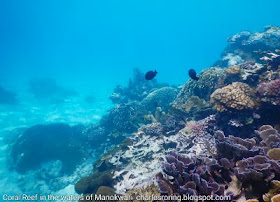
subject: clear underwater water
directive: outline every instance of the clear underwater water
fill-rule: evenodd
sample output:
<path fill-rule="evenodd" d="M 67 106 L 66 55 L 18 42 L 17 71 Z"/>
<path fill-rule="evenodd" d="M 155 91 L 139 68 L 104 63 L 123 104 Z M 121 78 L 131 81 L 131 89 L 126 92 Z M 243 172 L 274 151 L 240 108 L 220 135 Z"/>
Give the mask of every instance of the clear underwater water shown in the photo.
<path fill-rule="evenodd" d="M 9 172 L 5 166 L 7 147 L 3 139 L 9 130 L 21 127 L 29 127 L 36 124 L 62 122 L 72 124 L 87 124 L 97 122 L 104 113 L 113 106 L 108 98 L 117 84 L 126 85 L 133 72 L 133 68 L 138 67 L 141 71 L 158 70 L 157 80 L 171 84 L 182 85 L 189 79 L 187 72 L 190 67 L 199 71 L 212 65 L 219 57 L 225 47 L 227 38 L 243 30 L 256 31 L 262 30 L 267 25 L 275 25 L 280 26 L 280 2 L 276 0 L 199 0 L 191 0 L 169 1 L 161 0 L 149 1 L 145 0 L 139 1 L 110 0 L 106 1 L 65 1 L 42 1 L 30 0 L 24 1 L 10 0 L 0 2 L 0 85 L 16 94 L 19 102 L 17 106 L 0 105 L 0 190 L 19 190 L 14 179 L 19 177 L 14 173 Z M 76 94 L 67 98 L 64 102 L 60 102 L 60 98 L 51 101 L 43 99 L 37 99 L 30 92 L 29 80 L 50 78 L 56 81 L 58 86 L 64 89 L 74 90 Z"/>

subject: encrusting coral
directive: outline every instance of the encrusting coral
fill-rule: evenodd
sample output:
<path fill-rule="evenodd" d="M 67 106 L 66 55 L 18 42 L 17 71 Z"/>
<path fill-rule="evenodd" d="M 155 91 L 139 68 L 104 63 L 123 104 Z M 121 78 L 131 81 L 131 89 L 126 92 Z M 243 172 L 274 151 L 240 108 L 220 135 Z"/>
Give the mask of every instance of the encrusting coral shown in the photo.
<path fill-rule="evenodd" d="M 252 109 L 257 106 L 256 105 L 254 98 L 255 95 L 253 89 L 250 88 L 247 84 L 239 82 L 235 82 L 231 84 L 222 88 L 215 90 L 211 96 L 211 102 L 216 110 L 220 111 L 220 112 L 236 110 L 240 111 L 241 110 Z"/>

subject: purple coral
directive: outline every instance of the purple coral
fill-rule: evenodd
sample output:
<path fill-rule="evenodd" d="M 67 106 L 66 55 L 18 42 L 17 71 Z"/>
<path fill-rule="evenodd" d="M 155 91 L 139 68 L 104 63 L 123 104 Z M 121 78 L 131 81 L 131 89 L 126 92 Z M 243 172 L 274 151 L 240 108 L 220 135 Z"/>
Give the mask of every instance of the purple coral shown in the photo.
<path fill-rule="evenodd" d="M 261 96 L 261 100 L 264 102 L 268 102 L 274 105 L 280 105 L 280 79 L 276 79 L 269 82 L 265 82 L 260 84 L 257 89 L 260 96 Z"/>
<path fill-rule="evenodd" d="M 166 162 L 163 163 L 163 169 L 164 175 L 161 173 L 157 174 L 156 178 L 160 189 L 161 194 L 174 194 L 205 195 L 224 195 L 227 186 L 231 180 L 231 176 L 232 174 L 230 170 L 231 166 L 230 162 L 226 159 L 221 159 L 221 163 L 219 163 L 214 159 L 208 159 L 190 158 L 172 153 L 166 156 Z"/>
<path fill-rule="evenodd" d="M 256 181 L 261 181 L 263 180 L 267 182 L 273 180 L 276 175 L 279 176 L 280 174 L 280 166 L 278 162 L 277 161 L 269 159 L 265 156 L 258 155 L 253 157 L 243 159 L 243 160 L 237 162 L 236 165 L 235 171 L 238 178 L 241 182 Z"/>

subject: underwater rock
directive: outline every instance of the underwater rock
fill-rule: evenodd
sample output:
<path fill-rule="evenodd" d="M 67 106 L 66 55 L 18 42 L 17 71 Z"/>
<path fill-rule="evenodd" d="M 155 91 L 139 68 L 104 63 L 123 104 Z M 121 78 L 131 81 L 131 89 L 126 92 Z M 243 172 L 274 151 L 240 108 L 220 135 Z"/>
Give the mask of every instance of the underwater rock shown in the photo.
<path fill-rule="evenodd" d="M 31 170 L 39 169 L 42 164 L 50 161 L 59 160 L 61 161 L 63 165 L 61 173 L 71 173 L 82 161 L 86 154 L 85 150 L 86 146 L 87 138 L 82 135 L 83 127 L 78 126 L 72 127 L 66 124 L 50 124 L 48 125 L 37 125 L 27 129 L 16 141 L 13 145 L 11 151 L 11 156 L 14 162 L 10 166 L 14 168 L 19 173 L 23 174 Z"/>
<path fill-rule="evenodd" d="M 255 94 L 253 90 L 247 84 L 239 82 L 234 82 L 234 83 L 214 91 L 211 96 L 211 102 L 216 110 L 221 111 L 219 112 L 239 110 L 238 111 L 249 109 L 250 110 L 256 107 L 257 105 L 255 101 Z"/>
<path fill-rule="evenodd" d="M 168 111 L 170 103 L 173 102 L 176 97 L 178 93 L 178 91 L 176 88 L 170 87 L 163 87 L 153 91 L 146 96 L 142 101 L 141 103 L 145 109 L 153 113 L 155 113 L 157 107 L 161 107 L 162 110 L 166 112 L 167 111 Z"/>
<path fill-rule="evenodd" d="M 112 176 L 110 172 L 100 172 L 102 173 L 97 172 L 92 175 L 84 177 L 78 181 L 75 185 L 75 191 L 79 194 L 95 194 L 98 190 L 99 188 L 103 186 L 110 187 L 112 188 L 113 184 Z"/>
<path fill-rule="evenodd" d="M 7 91 L 7 90 L 0 86 L 0 104 L 4 104 L 13 105 L 18 103 L 18 101 L 15 94 L 11 92 Z"/>

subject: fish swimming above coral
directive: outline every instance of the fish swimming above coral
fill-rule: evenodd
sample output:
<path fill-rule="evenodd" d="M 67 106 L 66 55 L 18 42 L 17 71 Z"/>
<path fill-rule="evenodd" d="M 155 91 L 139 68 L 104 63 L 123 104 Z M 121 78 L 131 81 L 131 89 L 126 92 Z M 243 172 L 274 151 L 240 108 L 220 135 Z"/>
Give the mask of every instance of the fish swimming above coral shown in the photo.
<path fill-rule="evenodd" d="M 145 75 L 145 79 L 147 80 L 151 80 L 156 76 L 158 72 L 156 70 L 154 71 L 148 71 Z"/>
<path fill-rule="evenodd" d="M 188 73 L 190 78 L 197 81 L 198 79 L 199 81 L 199 79 L 196 74 L 197 74 L 195 70 L 194 69 L 190 69 Z"/>

